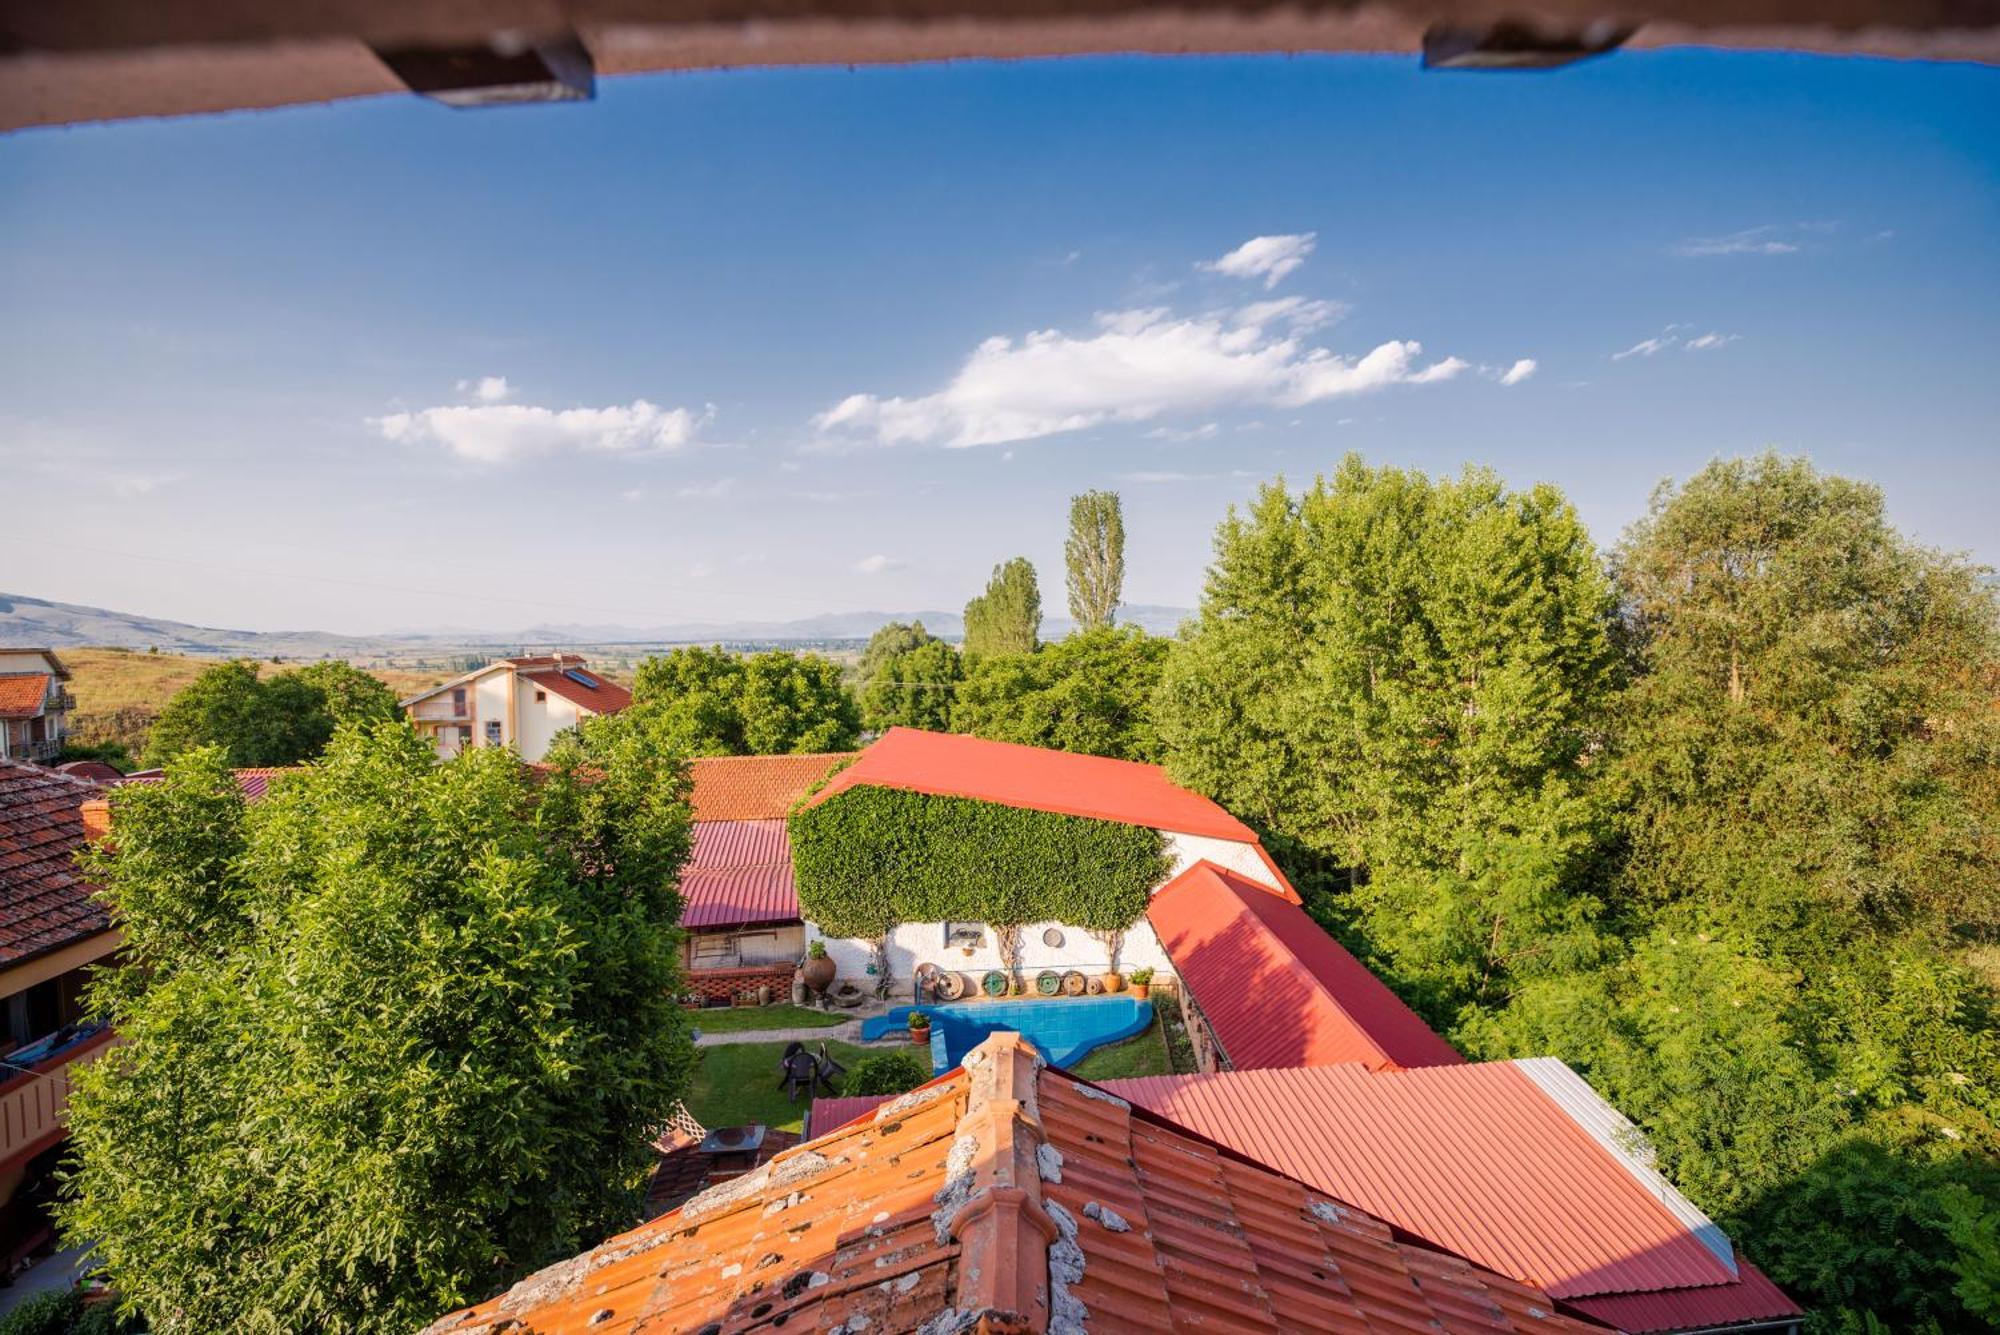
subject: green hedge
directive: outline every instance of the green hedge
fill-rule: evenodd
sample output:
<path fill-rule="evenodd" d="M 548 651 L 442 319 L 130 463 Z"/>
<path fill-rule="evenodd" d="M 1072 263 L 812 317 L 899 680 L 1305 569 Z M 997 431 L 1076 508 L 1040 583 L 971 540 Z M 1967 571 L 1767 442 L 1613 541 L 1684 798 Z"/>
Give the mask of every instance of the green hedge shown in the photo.
<path fill-rule="evenodd" d="M 1055 920 L 1095 931 L 1127 928 L 1144 913 L 1150 891 L 1165 877 L 1169 866 L 1162 835 L 1151 829 L 969 800 L 858 786 L 818 806 L 796 810 L 789 821 L 797 890 L 804 915 L 830 936 L 877 937 L 901 922 L 965 921 L 1004 926 Z"/>

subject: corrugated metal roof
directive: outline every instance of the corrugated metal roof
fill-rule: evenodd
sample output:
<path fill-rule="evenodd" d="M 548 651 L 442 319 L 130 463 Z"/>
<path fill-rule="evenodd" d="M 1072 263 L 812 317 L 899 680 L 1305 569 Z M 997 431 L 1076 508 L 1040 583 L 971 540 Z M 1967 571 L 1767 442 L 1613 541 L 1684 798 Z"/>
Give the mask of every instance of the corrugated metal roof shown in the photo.
<path fill-rule="evenodd" d="M 1757 1268 L 1746 1261 L 1739 1261 L 1740 1275 L 1737 1283 L 1711 1287 L 1575 1298 L 1567 1300 L 1573 1308 L 1603 1323 L 1636 1335 L 1735 1326 L 1750 1322 L 1783 1320 L 1803 1316 L 1803 1310 Z"/>
<path fill-rule="evenodd" d="M 1639 1177 L 1513 1062 L 1500 1062 L 1373 1072 L 1358 1064 L 1120 1080 L 1105 1085 L 1134 1102 L 1472 1259 L 1543 1287 L 1558 1298 L 1665 1290 L 1689 1294 L 1687 1316 L 1726 1309 L 1745 1320 L 1768 1314 L 1768 1294 L 1738 1281 L 1733 1249 L 1726 1265 L 1688 1218 L 1718 1229 L 1667 1184 Z M 1668 1322 L 1653 1329 L 1713 1324 L 1701 1319 Z M 1672 1209 L 1657 1194 L 1662 1188 L 1679 1201 Z"/>
<path fill-rule="evenodd" d="M 835 765 L 852 757 L 853 752 L 815 754 L 706 757 L 692 760 L 690 802 L 697 821 L 782 820 L 813 785 L 823 780 Z"/>
<path fill-rule="evenodd" d="M 1208 798 L 1173 783 L 1159 766 L 895 726 L 861 753 L 857 761 L 834 777 L 808 805 L 816 805 L 856 786 L 874 786 L 963 798 L 1255 844 L 1259 841 L 1252 830 Z"/>
<path fill-rule="evenodd" d="M 1146 914 L 1232 1065 L 1237 1070 L 1357 1062 L 1373 1067 L 1459 1063 L 1464 1059 L 1294 903 L 1206 860 L 1187 869 L 1153 896 Z"/>
<path fill-rule="evenodd" d="M 260 802 L 268 794 L 271 782 L 275 779 L 305 767 L 287 767 L 241 768 L 231 771 L 247 803 Z M 138 784 L 153 784 L 165 782 L 165 770 L 156 768 L 132 773 L 123 777 L 123 783 Z"/>
<path fill-rule="evenodd" d="M 980 1046 L 972 1066 L 885 1105 L 872 1117 L 778 1155 L 768 1164 L 430 1329 L 431 1335 L 496 1335 L 502 1330 L 631 1335 L 641 1331 L 860 1330 L 890 1334 L 924 1329 L 1305 1332 L 1581 1335 L 1596 1328 L 1556 1312 L 1549 1295 L 1442 1251 L 1399 1239 L 1383 1221 L 1237 1156 L 1049 1067 L 1018 1034 L 998 1033 Z"/>
<path fill-rule="evenodd" d="M 694 930 L 798 921 L 800 917 L 786 826 L 783 820 L 754 821 L 695 821 L 693 849 L 681 876 L 680 891 L 684 902 L 682 926 Z"/>

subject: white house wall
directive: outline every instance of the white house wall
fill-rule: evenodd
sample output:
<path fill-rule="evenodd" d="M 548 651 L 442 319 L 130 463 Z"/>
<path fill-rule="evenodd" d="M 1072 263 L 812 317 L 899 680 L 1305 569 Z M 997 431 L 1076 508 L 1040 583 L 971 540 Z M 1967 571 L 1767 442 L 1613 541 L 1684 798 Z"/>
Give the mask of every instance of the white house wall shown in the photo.
<path fill-rule="evenodd" d="M 1250 880 L 1275 890 L 1280 888 L 1255 845 L 1243 842 L 1176 832 L 1164 832 L 1167 851 L 1173 862 L 1170 880 L 1198 861 L 1207 860 Z"/>
<path fill-rule="evenodd" d="M 912 977 L 917 966 L 927 962 L 976 978 L 990 970 L 1006 968 L 994 929 L 982 925 L 982 943 L 971 950 L 944 944 L 944 923 L 904 923 L 891 930 L 888 947 L 890 977 L 901 984 Z M 1101 974 L 1110 967 L 1105 944 L 1085 929 L 1052 921 L 1023 926 L 1021 967 L 1028 978 L 1045 969 L 1079 970 L 1088 975 Z M 1142 918 L 1124 934 L 1119 961 L 1120 971 L 1128 974 L 1137 967 L 1152 967 L 1160 976 L 1173 976 L 1173 965 L 1148 921 Z M 865 984 L 874 942 L 865 938 L 826 938 L 809 922 L 806 931 L 807 940 L 823 940 L 841 978 Z M 1061 946 L 1045 945 L 1042 934 L 1052 927 L 1062 934 Z"/>
<path fill-rule="evenodd" d="M 473 682 L 476 717 L 472 742 L 474 746 L 487 746 L 487 731 L 489 723 L 498 722 L 501 728 L 500 739 L 503 744 L 510 741 L 508 722 L 509 706 L 509 692 L 514 674 L 506 669 L 487 673 Z"/>
<path fill-rule="evenodd" d="M 517 750 L 523 759 L 532 762 L 543 760 L 556 734 L 577 724 L 581 712 L 574 703 L 524 677 L 516 676 L 518 733 Z M 539 703 L 534 698 L 536 690 L 543 690 L 547 697 Z"/>

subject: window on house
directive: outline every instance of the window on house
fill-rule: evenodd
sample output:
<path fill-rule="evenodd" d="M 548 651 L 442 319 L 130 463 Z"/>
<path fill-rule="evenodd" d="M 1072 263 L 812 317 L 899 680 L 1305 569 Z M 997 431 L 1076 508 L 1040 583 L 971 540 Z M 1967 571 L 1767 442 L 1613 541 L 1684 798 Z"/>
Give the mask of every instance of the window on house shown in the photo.
<path fill-rule="evenodd" d="M 502 740 L 502 723 L 497 720 L 488 720 L 484 726 L 485 741 L 489 745 L 499 745 Z"/>
<path fill-rule="evenodd" d="M 538 689 L 535 693 L 534 698 L 537 703 L 541 703 L 546 702 L 547 696 L 547 691 Z"/>
<path fill-rule="evenodd" d="M 472 729 L 466 725 L 461 725 L 456 728 L 459 745 L 463 747 L 470 744 L 472 737 Z"/>
<path fill-rule="evenodd" d="M 983 944 L 985 933 L 983 924 L 945 922 L 944 927 L 944 938 L 946 947 L 977 947 Z"/>
<path fill-rule="evenodd" d="M 454 713 L 464 713 L 467 701 L 467 693 L 465 688 L 460 687 L 452 689 L 452 705 Z"/>

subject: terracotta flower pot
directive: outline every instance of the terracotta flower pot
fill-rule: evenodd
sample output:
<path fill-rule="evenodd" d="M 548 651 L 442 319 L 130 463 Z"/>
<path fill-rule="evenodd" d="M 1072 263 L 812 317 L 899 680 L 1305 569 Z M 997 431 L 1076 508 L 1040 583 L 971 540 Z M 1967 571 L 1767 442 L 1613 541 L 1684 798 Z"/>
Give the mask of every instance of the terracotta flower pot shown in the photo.
<path fill-rule="evenodd" d="M 1144 1000 L 1149 998 L 1150 988 L 1150 983 L 1141 983 L 1133 982 L 1130 988 L 1135 999 Z"/>
<path fill-rule="evenodd" d="M 824 992 L 834 980 L 838 968 L 831 956 L 808 957 L 803 967 L 804 980 L 808 988 L 817 993 Z"/>
<path fill-rule="evenodd" d="M 928 1046 L 930 1041 L 931 1031 L 929 1025 L 919 1026 L 911 1026 L 909 1030 L 910 1038 L 913 1045 Z"/>
<path fill-rule="evenodd" d="M 1107 994 L 1113 994 L 1123 991 L 1126 986 L 1126 979 L 1114 970 L 1101 975 L 1102 990 Z"/>

